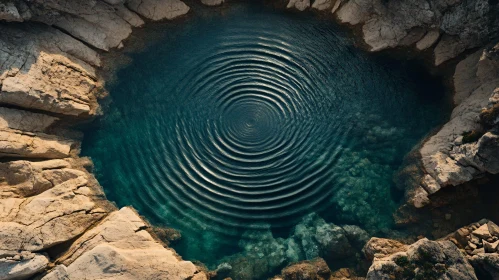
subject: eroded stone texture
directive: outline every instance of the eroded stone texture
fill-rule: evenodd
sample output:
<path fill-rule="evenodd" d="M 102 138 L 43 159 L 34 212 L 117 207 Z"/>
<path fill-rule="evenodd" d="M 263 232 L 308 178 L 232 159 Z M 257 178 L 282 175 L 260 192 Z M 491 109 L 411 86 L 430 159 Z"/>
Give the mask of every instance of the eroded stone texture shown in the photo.
<path fill-rule="evenodd" d="M 30 112 L 0 107 L 0 157 L 17 157 L 40 158 L 63 158 L 69 156 L 74 141 L 57 136 L 44 133 L 45 130 L 57 120 L 57 118 Z"/>
<path fill-rule="evenodd" d="M 459 63 L 456 67 L 454 78 L 454 84 L 456 92 L 454 99 L 457 105 L 451 115 L 450 121 L 445 124 L 436 135 L 432 136 L 423 146 L 420 150 L 424 167 L 429 175 L 425 176 L 421 184 L 427 195 L 434 193 L 443 187 L 454 186 L 470 181 L 484 173 L 499 174 L 498 155 L 498 135 L 494 121 L 489 119 L 495 119 L 496 94 L 499 83 L 499 65 L 496 53 L 498 48 L 494 47 L 475 52 Z M 415 192 L 411 197 L 415 206 L 425 194 Z M 486 114 L 485 119 L 482 114 Z"/>
<path fill-rule="evenodd" d="M 67 167 L 62 161 L 54 161 L 31 163 L 27 161 L 15 161 L 2 164 L 1 169 L 3 174 L 2 185 L 9 184 L 8 190 L 2 191 L 2 198 L 0 202 L 0 250 L 15 251 L 15 250 L 40 251 L 71 239 L 82 233 L 105 214 L 104 210 L 100 209 L 93 200 L 94 193 L 89 186 L 88 176 L 85 172 Z"/>
<path fill-rule="evenodd" d="M 332 272 L 324 260 L 320 258 L 318 258 L 308 261 L 304 261 L 292 264 L 281 270 L 281 274 L 272 278 L 272 280 L 339 280 L 360 280 L 365 278 L 355 276 L 355 273 L 348 269 L 344 268 L 334 272 Z"/>
<path fill-rule="evenodd" d="M 365 255 L 368 260 L 372 260 L 375 258 L 383 258 L 398 252 L 402 252 L 407 250 L 407 245 L 404 244 L 398 241 L 389 239 L 373 237 L 364 245 L 363 251 Z"/>
<path fill-rule="evenodd" d="M 31 20 L 43 22 L 49 25 L 53 25 L 63 29 L 75 37 L 97 48 L 105 50 L 116 47 L 126 38 L 130 35 L 132 30 L 130 24 L 116 13 L 115 9 L 110 5 L 102 1 L 81 1 L 73 0 L 69 1 L 51 0 L 36 0 L 29 4 L 32 15 Z"/>
<path fill-rule="evenodd" d="M 0 280 L 21 279 L 28 279 L 35 274 L 45 270 L 49 263 L 48 257 L 42 254 L 38 254 L 27 252 L 0 252 Z"/>
<path fill-rule="evenodd" d="M 97 54 L 80 42 L 57 30 L 42 25 L 6 26 L 0 24 L 0 60 L 4 63 L 0 63 L 0 102 L 14 105 L 30 109 L 35 109 L 62 114 L 71 115 L 92 114 L 97 105 L 92 94 L 96 88 L 96 77 L 94 69 L 88 64 L 101 65 Z"/>
<path fill-rule="evenodd" d="M 3 20 L 9 22 L 22 22 L 23 20 L 16 7 L 13 2 L 3 2 L 1 3 L 0 4 L 0 20 Z"/>
<path fill-rule="evenodd" d="M 261 279 L 270 273 L 288 263 L 295 262 L 306 259 L 312 259 L 322 257 L 331 260 L 338 260 L 352 259 L 356 258 L 356 252 L 360 251 L 369 237 L 368 233 L 356 226 L 349 225 L 339 226 L 331 223 L 327 223 L 315 213 L 313 213 L 304 217 L 301 222 L 297 224 L 288 238 L 274 238 L 271 231 L 255 230 L 250 230 L 246 231 L 239 244 L 243 252 L 228 257 L 223 260 L 229 264 L 232 269 L 229 275 L 234 279 Z"/>
<path fill-rule="evenodd" d="M 495 34 L 498 29 L 498 14 L 497 7 L 485 0 L 461 1 L 392 0 L 388 1 L 378 0 L 349 0 L 339 7 L 336 13 L 338 19 L 342 22 L 354 25 L 362 24 L 363 37 L 365 42 L 369 45 L 372 51 L 378 51 L 383 49 L 412 44 L 418 42 L 416 47 L 421 50 L 427 49 L 436 43 L 440 35 L 434 28 L 440 29 L 445 34 L 435 49 L 435 64 L 438 65 L 460 54 L 465 50 L 486 44 L 491 34 Z M 420 29 L 418 36 L 415 36 L 415 29 Z M 420 40 L 422 35 L 427 32 L 426 36 Z"/>
<path fill-rule="evenodd" d="M 486 279 L 497 279 L 499 276 L 499 255 L 498 251 L 499 243 L 499 227 L 493 222 L 486 219 L 483 219 L 478 222 L 463 227 L 443 238 L 452 242 L 465 253 L 466 257 L 474 268 L 478 275 L 482 276 Z"/>
<path fill-rule="evenodd" d="M 179 0 L 127 0 L 127 5 L 130 9 L 147 18 L 155 21 L 159 20 L 168 19 L 170 20 L 180 16 L 186 14 L 190 9 L 185 3 Z"/>
<path fill-rule="evenodd" d="M 89 181 L 89 174 L 74 167 L 75 161 L 68 158 L 68 160 L 53 160 L 33 162 L 27 161 L 15 161 L 0 163 L 0 279 L 24 279 L 47 268 L 49 261 L 48 257 L 37 252 L 42 251 L 72 239 L 81 234 L 105 215 L 106 211 L 99 207 L 96 203 L 102 196 Z"/>
<path fill-rule="evenodd" d="M 172 249 L 165 248 L 151 237 L 149 233 L 145 230 L 147 227 L 143 220 L 131 209 L 126 207 L 112 213 L 95 227 L 88 231 L 75 241 L 69 250 L 60 260 L 62 264 L 58 266 L 51 272 L 43 278 L 44 280 L 67 279 L 75 280 L 82 279 L 199 279 L 193 277 L 199 272 L 192 262 L 180 260 Z"/>
<path fill-rule="evenodd" d="M 477 279 L 473 269 L 466 259 L 455 245 L 449 241 L 431 241 L 425 238 L 411 245 L 407 246 L 404 251 L 401 251 L 379 258 L 375 256 L 372 264 L 367 273 L 366 279 L 464 279 Z"/>

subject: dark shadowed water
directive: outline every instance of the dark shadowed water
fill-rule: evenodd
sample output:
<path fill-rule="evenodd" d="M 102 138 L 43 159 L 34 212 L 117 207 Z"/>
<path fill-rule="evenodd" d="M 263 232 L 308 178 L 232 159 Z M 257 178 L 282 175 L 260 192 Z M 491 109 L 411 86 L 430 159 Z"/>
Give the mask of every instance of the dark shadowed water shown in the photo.
<path fill-rule="evenodd" d="M 305 214 L 316 211 L 329 222 L 355 224 L 371 232 L 392 228 L 392 215 L 398 203 L 391 193 L 394 173 L 399 169 L 405 155 L 433 129 L 442 123 L 449 113 L 442 86 L 413 65 L 378 56 L 372 56 L 354 48 L 351 41 L 331 20 L 274 10 L 257 5 L 235 4 L 223 14 L 210 13 L 192 17 L 176 28 L 165 26 L 164 37 L 151 46 L 132 55 L 133 62 L 117 72 L 117 81 L 108 87 L 111 102 L 104 115 L 87 129 L 82 154 L 93 157 L 96 174 L 108 197 L 120 206 L 132 205 L 153 223 L 177 228 L 182 232 L 183 240 L 176 248 L 186 259 L 196 259 L 212 264 L 223 256 L 238 251 L 238 242 L 242 231 L 251 228 L 265 228 L 269 223 L 276 234 L 283 234 Z"/>

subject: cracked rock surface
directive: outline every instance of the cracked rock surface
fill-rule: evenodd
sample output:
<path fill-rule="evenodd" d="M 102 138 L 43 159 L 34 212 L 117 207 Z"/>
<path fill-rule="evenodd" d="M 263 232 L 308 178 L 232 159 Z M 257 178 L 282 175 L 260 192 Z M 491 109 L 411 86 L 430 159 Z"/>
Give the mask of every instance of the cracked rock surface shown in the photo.
<path fill-rule="evenodd" d="M 0 261 L 0 279 L 30 279 L 37 275 L 38 279 L 207 279 L 191 262 L 183 260 L 146 231 L 149 227 L 131 208 L 116 209 L 105 197 L 95 178 L 85 169 L 91 167 L 91 161 L 78 157 L 81 135 L 66 127 L 95 114 L 98 110 L 97 96 L 103 90 L 95 68 L 102 66 L 98 51 L 124 46 L 123 41 L 132 33 L 132 27 L 142 26 L 147 19 L 155 20 L 172 19 L 188 12 L 189 7 L 179 0 L 155 0 L 134 1 L 108 0 L 104 1 L 46 0 L 22 1 L 0 2 Z M 24 22 L 15 25 L 9 22 Z"/>
<path fill-rule="evenodd" d="M 72 124 L 96 114 L 98 110 L 97 97 L 103 89 L 96 70 L 102 63 L 98 53 L 126 46 L 126 41 L 135 27 L 143 26 L 147 21 L 170 20 L 188 13 L 190 8 L 181 0 L 3 0 L 0 6 L 0 279 L 139 279 L 208 279 L 193 263 L 183 260 L 148 232 L 149 225 L 130 208 L 117 209 L 106 200 L 100 187 L 90 172 L 90 161 L 78 157 L 80 138 L 66 131 L 64 125 Z M 373 52 L 405 45 L 434 53 L 434 64 L 439 65 L 472 48 L 481 48 L 458 63 L 454 76 L 456 107 L 449 122 L 422 147 L 421 152 L 427 173 L 419 188 L 417 204 L 422 207 L 433 193 L 444 187 L 456 185 L 486 173 L 498 174 L 499 70 L 497 55 L 499 46 L 487 45 L 498 31 L 497 3 L 483 0 L 388 0 L 291 0 L 287 7 L 301 10 L 314 9 L 331 12 L 342 22 L 361 26 L 364 40 Z M 434 264 L 436 274 L 475 277 L 467 259 L 481 272 L 497 277 L 499 269 L 495 228 L 482 229 L 478 226 L 475 233 L 461 236 L 472 243 L 462 248 L 451 241 L 435 241 L 421 240 L 411 246 L 394 241 L 371 240 L 364 251 L 375 263 L 369 274 L 386 273 L 376 263 L 402 267 L 393 256 L 406 256 L 408 266 L 423 260 Z M 346 244 L 342 240 L 357 229 L 345 225 L 343 237 L 333 244 L 339 248 Z M 346 270 L 330 274 L 333 280 L 356 277 Z M 442 271 L 440 256 L 448 257 L 452 271 Z M 221 5 L 224 0 L 200 0 L 204 5 Z M 435 253 L 435 259 L 428 259 L 421 251 Z M 474 246 L 481 251 L 463 257 Z M 311 255 L 316 255 L 313 247 L 307 248 Z M 363 239 L 351 245 L 361 246 Z"/>

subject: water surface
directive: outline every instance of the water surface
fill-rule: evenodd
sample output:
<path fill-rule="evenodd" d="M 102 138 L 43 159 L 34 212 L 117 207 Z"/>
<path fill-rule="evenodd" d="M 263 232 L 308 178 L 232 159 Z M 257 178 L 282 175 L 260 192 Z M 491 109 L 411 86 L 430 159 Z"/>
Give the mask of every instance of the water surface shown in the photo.
<path fill-rule="evenodd" d="M 182 232 L 183 240 L 176 248 L 183 257 L 214 264 L 222 257 L 238 251 L 238 242 L 244 230 L 271 226 L 276 234 L 284 234 L 305 214 L 317 212 L 328 221 L 340 224 L 356 224 L 373 233 L 392 228 L 392 215 L 398 203 L 391 193 L 394 173 L 401 167 L 402 159 L 432 129 L 441 124 L 448 114 L 442 86 L 409 63 L 397 62 L 389 58 L 370 55 L 354 48 L 350 39 L 329 19 L 320 19 L 315 16 L 276 11 L 258 4 L 231 4 L 232 8 L 220 13 L 198 13 L 180 26 L 164 25 L 164 34 L 152 45 L 132 55 L 132 62 L 118 72 L 116 82 L 108 86 L 111 102 L 104 115 L 87 129 L 82 154 L 93 157 L 96 174 L 108 197 L 120 206 L 132 205 L 154 224 L 174 227 Z"/>

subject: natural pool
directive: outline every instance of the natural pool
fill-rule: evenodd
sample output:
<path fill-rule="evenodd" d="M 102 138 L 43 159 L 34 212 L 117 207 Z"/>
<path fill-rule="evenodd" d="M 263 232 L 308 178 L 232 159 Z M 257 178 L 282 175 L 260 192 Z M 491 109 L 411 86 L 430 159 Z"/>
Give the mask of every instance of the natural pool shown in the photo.
<path fill-rule="evenodd" d="M 108 198 L 120 206 L 131 205 L 154 224 L 176 228 L 182 232 L 182 241 L 173 247 L 185 258 L 199 260 L 215 266 L 221 258 L 236 253 L 249 243 L 261 241 L 258 234 L 247 234 L 247 230 L 264 230 L 270 227 L 275 236 L 286 237 L 292 228 L 305 215 L 315 211 L 328 222 L 357 225 L 371 233 L 389 230 L 393 227 L 392 214 L 398 206 L 398 197 L 393 195 L 393 177 L 401 166 L 403 158 L 433 129 L 444 122 L 448 116 L 450 107 L 442 85 L 412 63 L 396 61 L 387 57 L 370 55 L 353 47 L 353 41 L 331 21 L 312 14 L 298 14 L 275 10 L 260 4 L 233 3 L 221 13 L 196 13 L 180 25 L 165 25 L 161 38 L 151 45 L 131 55 L 132 62 L 118 71 L 116 81 L 108 86 L 111 101 L 100 118 L 86 128 L 82 154 L 93 158 L 96 175 Z"/>

